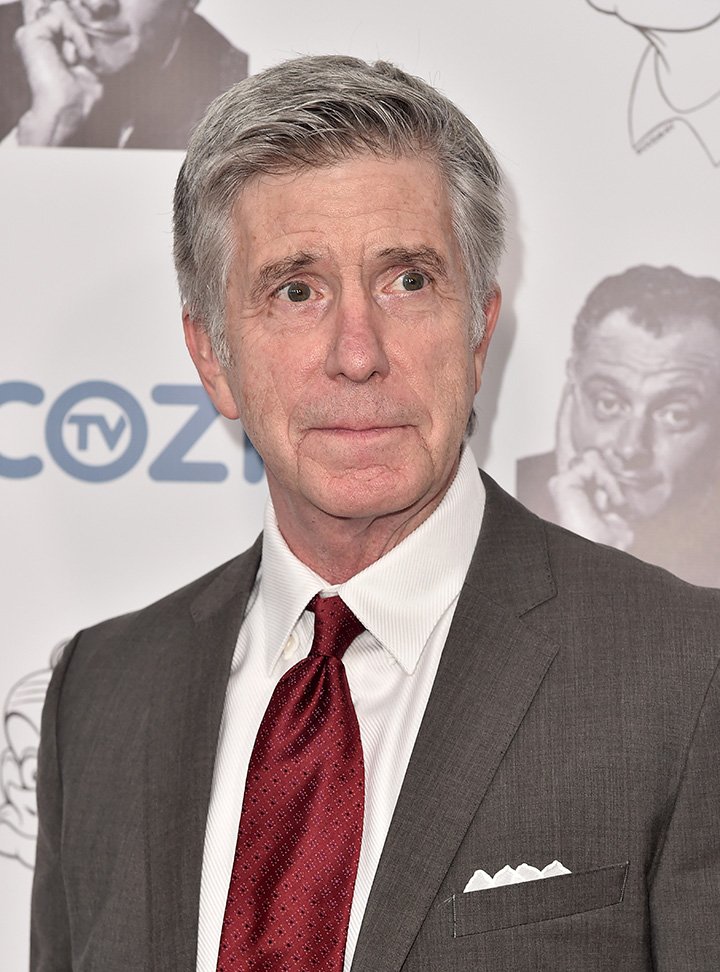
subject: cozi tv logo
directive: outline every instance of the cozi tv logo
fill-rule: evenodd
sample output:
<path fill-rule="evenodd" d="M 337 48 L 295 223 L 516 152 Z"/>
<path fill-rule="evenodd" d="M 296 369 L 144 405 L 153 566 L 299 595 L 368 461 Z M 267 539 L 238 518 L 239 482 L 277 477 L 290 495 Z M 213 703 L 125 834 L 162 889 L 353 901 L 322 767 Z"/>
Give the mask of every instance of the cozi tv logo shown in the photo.
<path fill-rule="evenodd" d="M 61 393 L 48 409 L 45 421 L 45 440 L 49 454 L 60 469 L 78 480 L 99 483 L 114 480 L 126 474 L 140 462 L 148 441 L 148 418 L 138 399 L 125 388 L 108 381 L 87 381 L 76 384 Z M 191 460 L 186 457 L 216 419 L 218 414 L 201 385 L 160 384 L 151 389 L 152 402 L 160 406 L 183 406 L 192 408 L 191 414 L 170 438 L 148 466 L 149 478 L 161 482 L 222 482 L 230 473 L 225 463 Z M 45 392 L 36 384 L 22 381 L 0 382 L 0 407 L 12 404 L 39 406 L 45 401 Z M 0 476 L 13 479 L 26 479 L 40 474 L 45 466 L 38 455 L 6 455 L 0 446 Z M 246 481 L 257 484 L 265 473 L 262 461 L 248 438 L 244 435 L 243 474 Z"/>

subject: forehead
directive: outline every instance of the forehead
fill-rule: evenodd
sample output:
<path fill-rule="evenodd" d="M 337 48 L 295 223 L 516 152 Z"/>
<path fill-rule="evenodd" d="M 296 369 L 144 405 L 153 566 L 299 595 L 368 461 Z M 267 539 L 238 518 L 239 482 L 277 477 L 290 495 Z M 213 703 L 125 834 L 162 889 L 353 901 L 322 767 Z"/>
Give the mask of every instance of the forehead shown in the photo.
<path fill-rule="evenodd" d="M 180 9 L 193 6 L 192 0 L 118 0 L 118 6 L 125 11 L 132 10 L 147 16 L 152 16 L 157 12 L 164 10 L 172 11 L 173 8 Z"/>
<path fill-rule="evenodd" d="M 170 11 L 174 8 L 180 9 L 195 6 L 194 0 L 117 0 L 117 5 L 124 14 L 130 11 L 145 15 L 146 20 L 167 7 Z M 21 0 L 26 21 L 33 20 L 41 7 L 45 6 L 45 0 Z"/>
<path fill-rule="evenodd" d="M 387 246 L 419 247 L 432 246 L 451 262 L 459 260 L 453 229 L 450 202 L 437 165 L 426 157 L 390 159 L 372 156 L 357 156 L 337 164 L 277 175 L 256 177 L 242 190 L 233 207 L 232 222 L 238 249 L 251 263 L 261 263 L 270 256 L 279 256 L 304 248 L 341 260 L 364 260 L 375 251 Z"/>
<path fill-rule="evenodd" d="M 576 365 L 584 375 L 597 370 L 623 375 L 635 375 L 642 376 L 659 374 L 685 376 L 695 374 L 720 380 L 720 329 L 705 319 L 680 319 L 663 334 L 656 334 L 633 322 L 627 311 L 619 310 L 608 315 L 589 334 L 586 345 L 576 357 Z"/>
<path fill-rule="evenodd" d="M 176 11 L 180 11 L 193 5 L 192 0 L 117 0 L 116 7 L 122 15 L 129 16 L 142 22 L 152 21 L 157 17 L 170 17 L 174 19 Z M 26 3 L 33 3 L 42 2 L 42 0 L 25 0 Z M 74 0 L 77 4 L 78 0 Z"/>

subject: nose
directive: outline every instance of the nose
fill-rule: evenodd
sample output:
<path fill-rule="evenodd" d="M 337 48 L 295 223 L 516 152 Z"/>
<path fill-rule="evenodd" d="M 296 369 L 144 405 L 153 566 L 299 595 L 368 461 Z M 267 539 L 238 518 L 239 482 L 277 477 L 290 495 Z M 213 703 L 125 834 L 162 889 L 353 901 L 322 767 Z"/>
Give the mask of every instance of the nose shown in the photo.
<path fill-rule="evenodd" d="M 613 450 L 626 469 L 644 469 L 652 462 L 652 435 L 651 422 L 645 414 L 630 415 L 619 428 L 617 437 Z"/>
<path fill-rule="evenodd" d="M 343 377 L 355 383 L 364 383 L 376 377 L 383 378 L 389 373 L 389 363 L 384 345 L 382 312 L 369 294 L 359 289 L 351 294 L 343 294 L 338 303 L 333 322 L 333 337 L 326 356 L 325 369 L 328 376 L 333 379 Z"/>
<path fill-rule="evenodd" d="M 118 13 L 120 0 L 81 0 L 82 5 L 89 11 L 94 20 L 108 19 L 114 16 Z"/>

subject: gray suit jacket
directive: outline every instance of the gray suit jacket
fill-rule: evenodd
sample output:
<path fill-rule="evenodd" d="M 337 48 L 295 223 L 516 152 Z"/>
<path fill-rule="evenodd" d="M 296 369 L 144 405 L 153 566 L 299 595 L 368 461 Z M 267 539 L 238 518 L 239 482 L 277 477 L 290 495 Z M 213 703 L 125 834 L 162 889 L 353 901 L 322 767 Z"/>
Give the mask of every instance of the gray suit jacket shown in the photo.
<path fill-rule="evenodd" d="M 720 654 L 720 593 L 691 587 L 612 549 L 601 548 L 536 518 L 489 481 L 484 522 L 377 871 L 354 960 L 352 972 L 539 972 L 591 972 L 595 970 L 707 972 L 720 970 L 720 687 L 714 675 Z M 249 552 L 143 611 L 110 621 L 77 636 L 54 675 L 44 715 L 39 774 L 40 835 L 33 898 L 33 972 L 189 972 L 194 969 L 204 829 L 229 664 L 261 552 L 258 542 Z M 541 868 L 558 857 L 573 875 L 463 895 L 464 885 L 478 867 L 492 872 L 525 861 Z"/>

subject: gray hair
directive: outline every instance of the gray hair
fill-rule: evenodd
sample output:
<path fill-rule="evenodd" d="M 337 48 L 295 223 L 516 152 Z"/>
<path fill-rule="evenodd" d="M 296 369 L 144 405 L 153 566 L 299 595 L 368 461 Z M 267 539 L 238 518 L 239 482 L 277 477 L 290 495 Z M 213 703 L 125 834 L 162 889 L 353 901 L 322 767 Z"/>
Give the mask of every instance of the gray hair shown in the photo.
<path fill-rule="evenodd" d="M 692 276 L 673 266 L 658 267 L 641 265 L 629 268 L 622 273 L 604 278 L 589 294 L 576 319 L 573 330 L 573 350 L 576 354 L 584 351 L 593 332 L 614 311 L 625 311 L 633 323 L 658 337 L 670 331 L 680 330 L 693 320 L 703 320 L 720 330 L 720 282 L 717 278 Z"/>
<path fill-rule="evenodd" d="M 421 153 L 435 161 L 448 191 L 454 231 L 463 261 L 472 311 L 471 340 L 475 346 L 484 336 L 486 304 L 494 289 L 498 263 L 503 249 L 504 213 L 501 175 L 496 159 L 478 130 L 454 104 L 424 81 L 383 60 L 372 64 L 347 56 L 316 56 L 289 60 L 236 84 L 213 102 L 194 133 L 177 180 L 174 204 L 174 255 L 181 297 L 191 317 L 205 326 L 220 360 L 226 365 L 230 359 L 224 325 L 227 280 L 233 252 L 230 212 L 240 193 L 255 176 L 280 174 L 339 163 L 363 152 L 390 158 L 411 157 Z"/>

